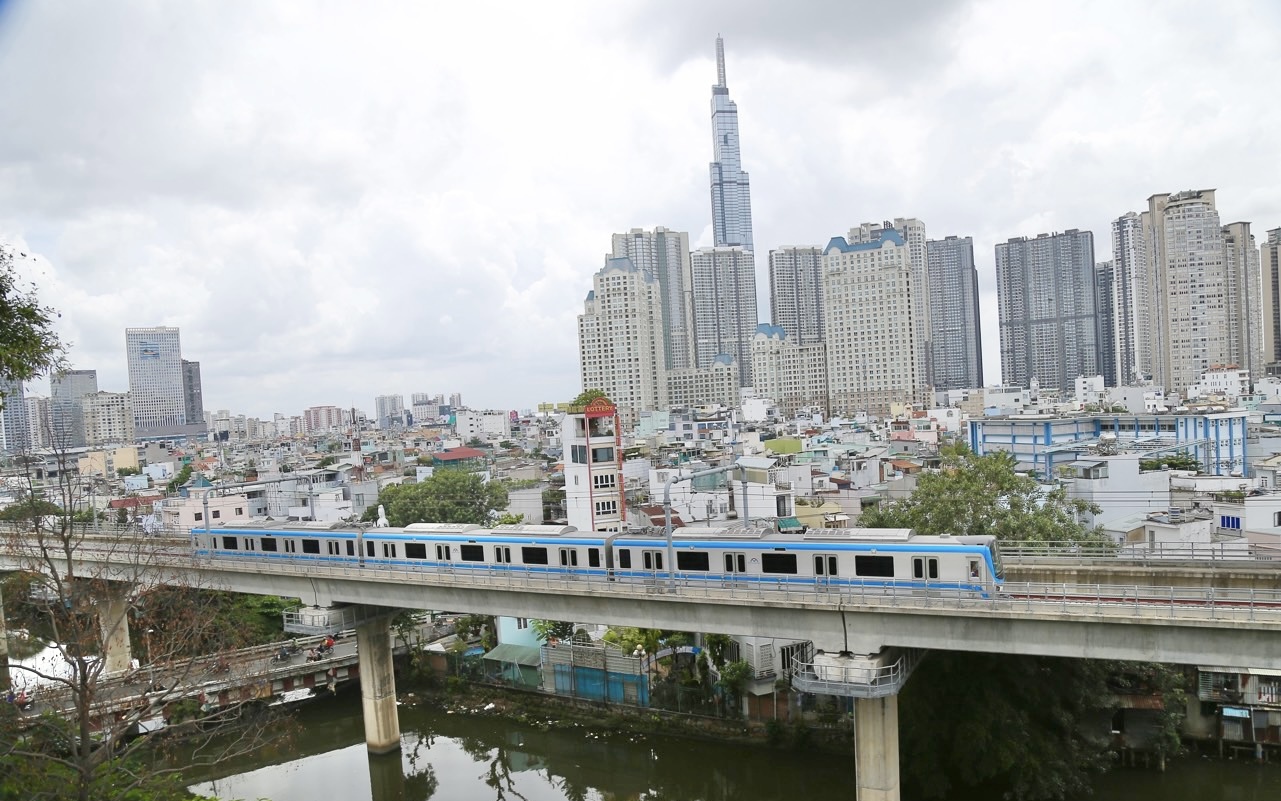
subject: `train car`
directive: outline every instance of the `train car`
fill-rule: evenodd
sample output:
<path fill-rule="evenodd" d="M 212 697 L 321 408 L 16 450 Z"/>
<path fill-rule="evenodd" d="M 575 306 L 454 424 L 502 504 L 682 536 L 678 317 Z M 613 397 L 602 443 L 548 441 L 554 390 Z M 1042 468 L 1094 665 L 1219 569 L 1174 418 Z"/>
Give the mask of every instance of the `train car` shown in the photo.
<path fill-rule="evenodd" d="M 275 521 L 191 532 L 195 555 L 207 558 L 325 564 L 353 564 L 361 567 L 450 571 L 481 571 L 493 574 L 547 574 L 628 582 L 668 578 L 686 582 L 755 583 L 761 586 L 791 587 L 809 585 L 896 590 L 956 590 L 986 595 L 998 589 L 1002 579 L 999 554 L 993 537 L 920 536 L 907 529 L 836 529 L 783 534 L 768 528 L 685 527 L 675 530 L 670 555 L 662 533 L 584 533 L 571 526 L 513 525 L 485 528 L 474 525 L 422 523 L 399 528 L 355 528 L 323 523 L 290 523 Z"/>

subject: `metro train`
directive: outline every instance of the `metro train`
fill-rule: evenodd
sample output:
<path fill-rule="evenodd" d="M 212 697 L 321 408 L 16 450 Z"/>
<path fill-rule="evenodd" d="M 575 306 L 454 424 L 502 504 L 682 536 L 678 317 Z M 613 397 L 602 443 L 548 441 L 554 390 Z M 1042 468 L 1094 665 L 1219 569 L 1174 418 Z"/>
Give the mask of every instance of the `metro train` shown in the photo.
<path fill-rule="evenodd" d="M 191 531 L 195 556 L 208 559 L 350 565 L 373 569 L 388 567 L 454 572 L 477 571 L 493 574 L 549 574 L 609 581 L 636 581 L 673 577 L 664 533 L 585 532 L 566 525 L 502 525 L 489 528 L 474 525 L 419 523 L 400 528 L 358 528 L 324 524 L 272 521 Z M 909 529 L 818 529 L 797 533 L 780 533 L 772 528 L 681 527 L 673 531 L 674 577 L 684 582 L 754 583 L 784 587 L 815 585 L 858 588 L 954 590 L 986 597 L 998 591 L 1003 579 L 998 547 L 993 536 L 918 536 Z"/>

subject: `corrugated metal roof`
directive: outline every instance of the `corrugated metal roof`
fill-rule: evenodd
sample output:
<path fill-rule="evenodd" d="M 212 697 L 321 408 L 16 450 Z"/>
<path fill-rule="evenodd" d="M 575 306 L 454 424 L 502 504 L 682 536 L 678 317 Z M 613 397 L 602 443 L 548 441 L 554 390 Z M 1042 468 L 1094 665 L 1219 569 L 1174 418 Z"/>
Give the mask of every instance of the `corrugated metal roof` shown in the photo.
<path fill-rule="evenodd" d="M 484 655 L 482 659 L 504 663 L 512 663 L 524 666 L 538 667 L 541 663 L 541 655 L 539 647 L 521 645 L 512 643 L 503 643 Z"/>

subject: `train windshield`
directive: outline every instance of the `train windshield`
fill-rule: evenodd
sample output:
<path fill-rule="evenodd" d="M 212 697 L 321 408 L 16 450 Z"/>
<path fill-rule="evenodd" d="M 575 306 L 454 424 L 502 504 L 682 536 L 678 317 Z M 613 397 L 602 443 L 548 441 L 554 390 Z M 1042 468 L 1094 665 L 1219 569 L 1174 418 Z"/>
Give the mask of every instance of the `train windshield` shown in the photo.
<path fill-rule="evenodd" d="M 995 538 L 990 541 L 990 548 L 995 578 L 999 580 L 1003 580 L 1003 567 L 998 543 Z"/>

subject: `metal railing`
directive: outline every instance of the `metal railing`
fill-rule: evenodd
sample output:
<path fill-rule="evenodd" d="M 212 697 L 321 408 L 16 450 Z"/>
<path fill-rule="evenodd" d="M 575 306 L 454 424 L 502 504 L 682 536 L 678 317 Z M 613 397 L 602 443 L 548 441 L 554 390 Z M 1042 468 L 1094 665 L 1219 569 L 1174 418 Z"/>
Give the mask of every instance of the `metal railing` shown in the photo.
<path fill-rule="evenodd" d="M 925 653 L 917 648 L 896 651 L 898 657 L 891 662 L 881 664 L 879 654 L 866 658 L 863 664 L 831 662 L 805 661 L 801 654 L 793 657 L 790 664 L 792 687 L 798 691 L 815 694 L 860 698 L 881 698 L 898 694 Z"/>
<path fill-rule="evenodd" d="M 999 546 L 1002 559 L 1008 563 L 1039 562 L 1048 561 L 1083 565 L 1120 562 L 1170 566 L 1172 562 L 1192 562 L 1216 566 L 1249 564 L 1281 569 L 1281 545 L 1271 546 L 1237 540 L 1227 540 L 1213 543 L 1097 544 L 1029 541 L 1023 542 L 1002 542 Z"/>

